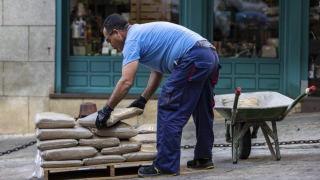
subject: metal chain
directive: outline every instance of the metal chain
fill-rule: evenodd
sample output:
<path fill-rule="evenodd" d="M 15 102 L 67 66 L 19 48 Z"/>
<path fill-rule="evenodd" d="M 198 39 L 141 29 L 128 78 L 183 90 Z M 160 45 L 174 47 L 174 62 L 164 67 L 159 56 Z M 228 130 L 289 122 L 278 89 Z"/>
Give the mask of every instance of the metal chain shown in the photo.
<path fill-rule="evenodd" d="M 302 144 L 307 144 L 320 143 L 320 139 L 318 140 L 305 140 L 291 141 L 287 141 L 279 142 L 279 145 L 285 145 Z M 214 144 L 213 147 L 232 147 L 232 144 L 231 143 L 227 144 L 222 144 L 223 143 L 219 144 Z M 268 144 L 265 142 L 261 143 L 252 143 L 251 146 L 264 146 Z M 190 149 L 195 147 L 195 145 L 183 145 L 185 146 L 181 146 L 181 148 L 186 149 Z M 272 144 L 274 145 L 275 143 L 273 142 Z"/>
<path fill-rule="evenodd" d="M 21 149 L 25 149 L 26 147 L 34 145 L 37 141 L 31 141 L 30 143 L 26 144 L 23 145 L 9 150 L 2 152 L 0 152 L 0 156 L 2 156 L 6 154 L 9 154 L 13 152 L 17 151 Z"/>
<path fill-rule="evenodd" d="M 279 145 L 285 145 L 302 144 L 307 144 L 320 143 L 320 139 L 318 140 L 305 140 L 291 141 L 287 141 L 279 142 Z M 25 149 L 26 147 L 34 145 L 37 141 L 31 141 L 29 143 L 3 152 L 0 152 L 0 156 L 2 156 L 6 154 L 10 154 L 10 153 L 18 151 L 21 149 Z M 214 144 L 213 147 L 232 147 L 232 143 L 226 144 L 220 143 L 222 144 Z M 180 147 L 184 149 L 190 149 L 195 148 L 195 145 L 184 145 Z M 265 146 L 266 144 L 266 142 L 262 143 L 253 143 L 250 145 L 255 146 Z M 274 145 L 274 141 L 272 144 Z"/>

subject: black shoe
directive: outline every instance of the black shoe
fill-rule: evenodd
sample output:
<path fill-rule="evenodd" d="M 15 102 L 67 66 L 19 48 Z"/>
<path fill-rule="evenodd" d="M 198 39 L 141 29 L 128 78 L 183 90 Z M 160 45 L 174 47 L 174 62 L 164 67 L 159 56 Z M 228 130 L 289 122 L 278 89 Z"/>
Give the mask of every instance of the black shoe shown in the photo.
<path fill-rule="evenodd" d="M 178 174 L 172 174 L 164 173 L 158 170 L 158 169 L 151 165 L 152 166 L 146 167 L 140 167 L 138 171 L 139 176 L 144 177 L 161 177 L 174 176 Z"/>
<path fill-rule="evenodd" d="M 204 169 L 213 169 L 214 167 L 214 165 L 212 161 L 212 160 L 211 156 L 210 158 L 204 158 L 193 160 L 188 161 L 187 163 L 187 167 L 189 168 Z"/>

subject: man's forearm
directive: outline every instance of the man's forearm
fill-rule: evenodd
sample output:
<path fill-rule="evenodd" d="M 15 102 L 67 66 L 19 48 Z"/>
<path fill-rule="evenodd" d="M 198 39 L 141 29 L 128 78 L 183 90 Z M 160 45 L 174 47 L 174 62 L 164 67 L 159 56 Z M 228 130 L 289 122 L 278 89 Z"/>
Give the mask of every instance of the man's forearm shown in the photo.
<path fill-rule="evenodd" d="M 145 90 L 142 95 L 147 101 L 150 99 L 150 98 L 158 88 L 163 78 L 164 74 L 154 71 L 152 71 L 149 78 L 147 86 Z"/>
<path fill-rule="evenodd" d="M 130 83 L 127 81 L 120 79 L 117 84 L 112 94 L 107 103 L 107 105 L 113 109 L 117 106 L 117 105 L 127 94 L 131 88 L 132 87 L 132 83 Z"/>

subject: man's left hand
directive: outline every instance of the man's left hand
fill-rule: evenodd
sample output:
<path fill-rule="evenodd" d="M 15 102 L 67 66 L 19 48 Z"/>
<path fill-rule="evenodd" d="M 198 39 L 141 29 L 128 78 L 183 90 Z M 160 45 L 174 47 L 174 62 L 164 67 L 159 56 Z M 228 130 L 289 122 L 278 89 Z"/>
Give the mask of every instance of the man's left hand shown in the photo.
<path fill-rule="evenodd" d="M 106 123 L 109 118 L 110 118 L 111 112 L 114 110 L 112 109 L 107 105 L 106 105 L 99 111 L 98 112 L 98 116 L 97 116 L 95 124 L 98 129 L 101 128 L 107 127 L 107 123 Z"/>

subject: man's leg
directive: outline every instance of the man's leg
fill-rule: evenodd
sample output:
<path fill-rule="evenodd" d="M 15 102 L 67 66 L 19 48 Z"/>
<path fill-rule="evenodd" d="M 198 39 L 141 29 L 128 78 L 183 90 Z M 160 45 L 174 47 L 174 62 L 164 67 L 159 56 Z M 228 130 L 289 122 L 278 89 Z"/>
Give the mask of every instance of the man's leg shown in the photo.
<path fill-rule="evenodd" d="M 174 70 L 167 82 L 163 85 L 161 94 L 158 101 L 157 138 L 157 145 L 158 155 L 153 163 L 153 167 L 149 168 L 139 169 L 139 174 L 144 177 L 151 176 L 160 176 L 156 174 L 172 175 L 179 173 L 180 161 L 180 156 L 181 136 L 183 128 L 188 121 L 197 104 L 202 91 L 202 88 L 212 68 L 213 68 L 212 53 L 209 48 L 197 48 L 200 50 L 195 53 L 192 52 L 186 56 L 187 58 L 180 60 L 178 66 L 174 66 Z M 156 172 L 151 175 L 147 174 L 143 174 L 143 172 L 149 173 L 150 172 Z M 198 61 L 193 62 L 195 58 Z"/>

